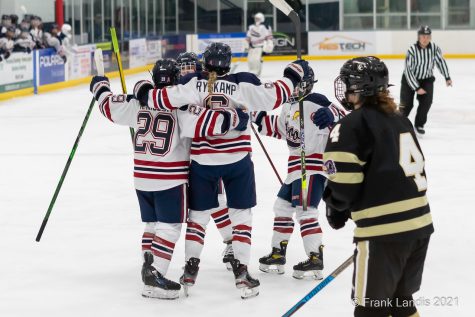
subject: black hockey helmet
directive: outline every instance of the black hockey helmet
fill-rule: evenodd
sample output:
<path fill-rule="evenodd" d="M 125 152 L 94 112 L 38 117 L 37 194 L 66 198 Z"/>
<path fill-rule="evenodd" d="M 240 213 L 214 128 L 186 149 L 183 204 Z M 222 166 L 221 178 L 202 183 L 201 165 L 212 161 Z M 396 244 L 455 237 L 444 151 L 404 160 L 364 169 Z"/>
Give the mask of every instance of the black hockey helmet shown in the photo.
<path fill-rule="evenodd" d="M 209 72 L 215 72 L 219 75 L 223 75 L 229 72 L 230 68 L 232 55 L 231 48 L 226 43 L 215 42 L 208 45 L 203 54 L 203 61 L 205 70 Z"/>
<path fill-rule="evenodd" d="M 176 85 L 178 83 L 179 75 L 179 69 L 175 60 L 171 59 L 159 59 L 155 64 L 152 71 L 152 77 L 155 87 L 161 88 L 172 85 Z"/>
<path fill-rule="evenodd" d="M 353 110 L 354 105 L 348 102 L 347 94 L 356 93 L 363 97 L 373 96 L 380 92 L 385 91 L 388 87 L 388 70 L 383 61 L 376 57 L 369 56 L 367 57 L 359 57 L 351 59 L 344 63 L 340 70 L 340 74 L 335 80 L 334 84 L 335 92 L 335 96 L 340 103 L 348 110 Z"/>
<path fill-rule="evenodd" d="M 314 85 L 318 80 L 315 80 L 315 75 L 313 70 L 309 65 L 308 70 L 308 74 L 303 77 L 302 80 L 295 89 L 295 90 L 289 100 L 290 103 L 298 102 L 299 96 L 304 97 L 311 93 L 313 89 Z"/>
<path fill-rule="evenodd" d="M 427 25 L 422 25 L 418 30 L 418 35 L 431 35 L 432 32 L 429 26 Z"/>
<path fill-rule="evenodd" d="M 180 72 L 182 76 L 188 73 L 197 72 L 201 72 L 202 70 L 202 64 L 197 55 L 193 52 L 185 52 L 179 54 L 176 61 L 180 70 Z"/>

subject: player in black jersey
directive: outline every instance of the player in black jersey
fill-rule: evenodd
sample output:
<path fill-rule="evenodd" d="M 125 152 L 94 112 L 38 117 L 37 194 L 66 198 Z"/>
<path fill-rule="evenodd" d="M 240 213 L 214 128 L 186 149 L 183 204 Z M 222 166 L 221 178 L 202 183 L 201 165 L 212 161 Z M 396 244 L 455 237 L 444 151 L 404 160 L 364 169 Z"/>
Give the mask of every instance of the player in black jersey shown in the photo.
<path fill-rule="evenodd" d="M 327 206 L 327 220 L 334 229 L 342 228 L 351 216 L 356 225 L 354 233 L 355 251 L 352 299 L 356 305 L 354 316 L 391 316 L 396 317 L 419 316 L 411 295 L 419 289 L 430 236 L 434 230 L 426 194 L 427 184 L 424 166 L 424 157 L 410 121 L 399 113 L 395 103 L 388 91 L 388 71 L 384 63 L 375 57 L 359 57 L 347 61 L 340 70 L 340 75 L 335 81 L 335 97 L 352 113 L 341 120 L 331 131 L 324 155 L 325 167 L 330 177 L 323 196 Z"/>

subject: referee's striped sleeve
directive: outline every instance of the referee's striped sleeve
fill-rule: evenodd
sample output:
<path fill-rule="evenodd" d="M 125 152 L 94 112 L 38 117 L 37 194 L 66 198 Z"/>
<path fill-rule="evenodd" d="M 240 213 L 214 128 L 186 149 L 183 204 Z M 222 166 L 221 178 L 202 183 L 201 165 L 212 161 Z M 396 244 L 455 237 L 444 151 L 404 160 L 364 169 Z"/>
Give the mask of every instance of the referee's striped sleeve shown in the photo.
<path fill-rule="evenodd" d="M 419 87 L 419 83 L 414 73 L 415 69 L 415 63 L 414 52 L 413 47 L 410 47 L 406 55 L 406 63 L 404 73 L 407 81 L 409 85 L 413 90 L 417 90 Z"/>
<path fill-rule="evenodd" d="M 450 78 L 449 71 L 445 60 L 443 57 L 440 47 L 436 46 L 435 49 L 435 58 L 436 64 L 442 74 L 445 78 L 447 80 L 451 79 Z"/>

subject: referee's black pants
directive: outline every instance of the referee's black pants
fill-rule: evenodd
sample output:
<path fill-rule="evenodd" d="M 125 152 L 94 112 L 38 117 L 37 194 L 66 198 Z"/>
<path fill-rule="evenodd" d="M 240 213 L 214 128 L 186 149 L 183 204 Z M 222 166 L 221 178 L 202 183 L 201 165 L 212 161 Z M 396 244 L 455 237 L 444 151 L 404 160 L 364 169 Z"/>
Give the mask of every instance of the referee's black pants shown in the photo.
<path fill-rule="evenodd" d="M 405 116 L 408 117 L 411 111 L 414 106 L 414 94 L 416 94 L 419 105 L 418 106 L 414 124 L 414 126 L 419 127 L 424 127 L 427 120 L 427 116 L 433 100 L 433 84 L 435 79 L 434 77 L 426 78 L 428 79 L 419 80 L 420 86 L 422 88 L 426 91 L 426 94 L 420 95 L 415 92 L 408 84 L 404 74 L 403 74 L 401 82 L 400 103 L 400 108 Z"/>

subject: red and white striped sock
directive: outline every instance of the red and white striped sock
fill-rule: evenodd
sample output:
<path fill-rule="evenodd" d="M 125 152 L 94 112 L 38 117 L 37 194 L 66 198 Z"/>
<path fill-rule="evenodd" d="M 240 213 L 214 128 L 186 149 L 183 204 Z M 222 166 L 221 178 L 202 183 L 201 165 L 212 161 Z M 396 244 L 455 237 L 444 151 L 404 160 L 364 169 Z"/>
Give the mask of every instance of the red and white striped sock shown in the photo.
<path fill-rule="evenodd" d="M 181 223 L 175 224 L 171 224 L 158 222 L 155 228 L 156 229 L 151 248 L 154 256 L 154 261 L 153 266 L 163 275 L 167 275 L 168 267 L 173 255 L 175 244 L 178 240 L 181 232 Z"/>
<path fill-rule="evenodd" d="M 309 256 L 311 252 L 319 253 L 318 249 L 322 242 L 322 230 L 318 222 L 318 218 L 309 218 L 305 219 L 300 219 L 300 230 L 303 241 L 305 251 Z"/>
<path fill-rule="evenodd" d="M 142 236 L 142 255 L 146 252 L 151 252 L 152 243 L 155 233 L 155 223 L 153 222 L 149 222 L 145 224 L 145 227 L 144 232 Z"/>
<path fill-rule="evenodd" d="M 232 238 L 232 232 L 233 232 L 230 219 L 229 217 L 228 208 L 224 208 L 212 213 L 211 215 L 223 239 L 223 241 L 230 241 Z"/>
<path fill-rule="evenodd" d="M 244 224 L 239 224 L 233 227 L 232 238 L 232 245 L 234 253 L 234 257 L 239 260 L 241 264 L 248 265 L 250 260 L 251 239 L 251 235 L 252 227 Z"/>
<path fill-rule="evenodd" d="M 191 257 L 200 258 L 201 253 L 204 245 L 204 241 L 206 233 L 206 228 L 199 224 L 194 222 L 188 222 L 187 227 L 185 241 L 185 260 L 188 261 Z"/>
<path fill-rule="evenodd" d="M 286 240 L 288 241 L 290 238 L 294 228 L 294 222 L 292 218 L 290 217 L 275 217 L 274 219 L 274 223 L 272 241 L 272 247 L 279 248 L 280 250 L 280 242 Z"/>

